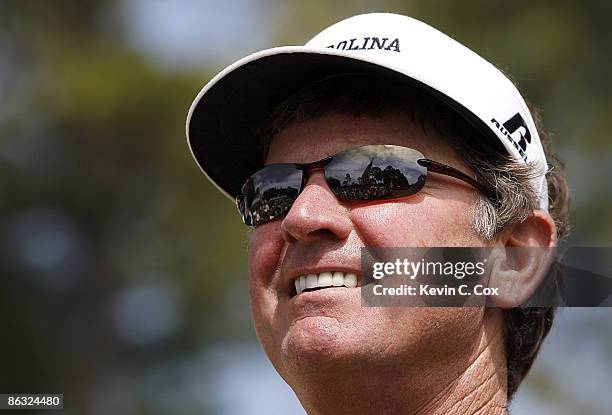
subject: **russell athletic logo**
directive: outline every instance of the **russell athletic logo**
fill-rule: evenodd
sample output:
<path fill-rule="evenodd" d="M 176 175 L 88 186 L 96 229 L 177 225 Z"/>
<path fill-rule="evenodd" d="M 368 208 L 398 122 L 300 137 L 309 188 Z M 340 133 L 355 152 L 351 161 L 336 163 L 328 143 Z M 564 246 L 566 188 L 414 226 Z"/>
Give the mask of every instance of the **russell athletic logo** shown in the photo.
<path fill-rule="evenodd" d="M 340 41 L 336 44 L 330 45 L 326 47 L 329 48 L 344 50 L 374 50 L 374 49 L 391 51 L 400 52 L 399 38 L 392 39 L 385 37 L 364 37 L 362 38 L 354 38 Z"/>
<path fill-rule="evenodd" d="M 520 114 L 519 112 L 502 124 L 498 122 L 494 117 L 490 120 L 496 127 L 499 130 L 508 138 L 524 160 L 527 161 L 527 157 L 525 152 L 527 148 L 527 145 L 531 143 L 531 135 L 526 123 Z M 518 139 L 517 141 L 516 135 L 518 135 Z"/>

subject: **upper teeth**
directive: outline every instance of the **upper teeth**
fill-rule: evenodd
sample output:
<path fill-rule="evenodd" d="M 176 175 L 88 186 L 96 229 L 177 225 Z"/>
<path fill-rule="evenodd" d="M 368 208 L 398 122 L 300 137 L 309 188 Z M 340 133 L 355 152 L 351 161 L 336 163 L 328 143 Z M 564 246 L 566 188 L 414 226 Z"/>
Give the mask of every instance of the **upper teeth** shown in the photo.
<path fill-rule="evenodd" d="M 299 276 L 295 280 L 296 293 L 298 294 L 302 293 L 305 289 L 312 288 L 336 286 L 344 286 L 350 288 L 357 287 L 357 279 L 356 274 L 350 272 L 346 273 L 338 271 L 332 272 L 327 271 L 316 274 L 308 274 Z"/>

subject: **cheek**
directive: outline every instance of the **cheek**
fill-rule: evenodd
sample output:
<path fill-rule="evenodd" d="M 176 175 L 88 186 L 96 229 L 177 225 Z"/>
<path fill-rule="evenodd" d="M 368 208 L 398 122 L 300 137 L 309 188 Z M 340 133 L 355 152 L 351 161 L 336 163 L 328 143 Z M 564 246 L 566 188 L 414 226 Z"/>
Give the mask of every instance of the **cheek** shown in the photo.
<path fill-rule="evenodd" d="M 275 271 L 279 264 L 284 244 L 281 234 L 280 227 L 280 221 L 273 221 L 258 227 L 251 233 L 248 246 L 249 273 L 251 287 L 260 285 L 265 287 L 269 286 L 274 276 Z"/>
<path fill-rule="evenodd" d="M 364 239 L 363 243 L 368 246 L 392 247 L 413 246 L 476 246 L 481 245 L 482 241 L 471 227 L 472 221 L 471 204 L 461 201 L 436 199 L 431 197 L 426 197 L 415 203 L 405 201 L 389 202 L 359 207 L 352 209 L 350 215 L 356 227 Z"/>
<path fill-rule="evenodd" d="M 280 221 L 274 221 L 256 228 L 250 236 L 248 253 L 249 267 L 249 287 L 251 306 L 255 328 L 258 336 L 263 344 L 271 335 L 271 325 L 275 308 L 278 300 L 275 292 L 271 287 L 277 272 L 277 268 L 281 257 L 284 244 L 280 231 Z"/>

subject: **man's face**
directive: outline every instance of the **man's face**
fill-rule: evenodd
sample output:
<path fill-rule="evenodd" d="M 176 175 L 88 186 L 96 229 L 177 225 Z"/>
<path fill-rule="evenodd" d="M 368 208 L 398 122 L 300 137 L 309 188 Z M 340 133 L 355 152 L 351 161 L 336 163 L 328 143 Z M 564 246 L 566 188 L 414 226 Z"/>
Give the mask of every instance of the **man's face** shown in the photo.
<path fill-rule="evenodd" d="M 472 218 L 471 209 L 475 200 L 474 190 L 463 182 L 450 177 L 429 173 L 425 187 L 418 194 L 396 200 L 368 202 L 338 200 L 328 187 L 322 169 L 311 172 L 303 190 L 286 216 L 256 227 L 249 238 L 249 281 L 252 311 L 257 335 L 274 366 L 290 385 L 295 386 L 303 377 L 322 370 L 345 375 L 354 370 L 393 368 L 420 371 L 449 367 L 449 360 L 472 348 L 485 311 L 477 308 L 384 308 L 362 307 L 359 288 L 334 287 L 295 295 L 294 280 L 301 275 L 329 271 L 352 272 L 360 276 L 360 247 L 483 246 L 484 242 L 471 228 Z M 428 158 L 448 164 L 466 172 L 470 171 L 443 140 L 432 131 L 424 132 L 421 127 L 397 115 L 369 118 L 337 114 L 329 114 L 315 120 L 293 124 L 278 134 L 272 141 L 266 163 L 292 162 L 303 163 L 315 161 L 349 148 L 370 144 L 394 144 L 418 149 Z"/>

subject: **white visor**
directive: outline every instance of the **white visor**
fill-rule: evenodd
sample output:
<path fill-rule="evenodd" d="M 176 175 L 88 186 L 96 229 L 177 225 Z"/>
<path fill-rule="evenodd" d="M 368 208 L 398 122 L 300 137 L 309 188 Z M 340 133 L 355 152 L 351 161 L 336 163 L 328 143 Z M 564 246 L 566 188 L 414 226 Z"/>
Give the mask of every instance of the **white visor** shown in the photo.
<path fill-rule="evenodd" d="M 350 72 L 368 72 L 394 79 L 408 79 L 429 91 L 456 111 L 483 134 L 473 139 L 497 139 L 517 162 L 533 164 L 538 174 L 530 181 L 539 199 L 541 209 L 548 210 L 548 198 L 546 177 L 547 162 L 534 121 L 524 100 L 514 84 L 498 69 L 474 52 L 431 26 L 409 17 L 386 13 L 372 13 L 352 17 L 328 27 L 304 45 L 272 48 L 254 53 L 227 67 L 205 85 L 192 104 L 187 119 L 187 138 L 192 154 L 207 177 L 225 194 L 234 200 L 245 180 L 262 166 L 255 132 L 276 105 L 308 84 L 334 74 Z"/>

